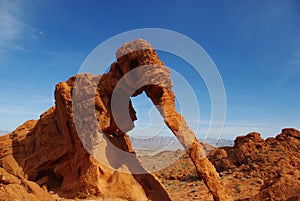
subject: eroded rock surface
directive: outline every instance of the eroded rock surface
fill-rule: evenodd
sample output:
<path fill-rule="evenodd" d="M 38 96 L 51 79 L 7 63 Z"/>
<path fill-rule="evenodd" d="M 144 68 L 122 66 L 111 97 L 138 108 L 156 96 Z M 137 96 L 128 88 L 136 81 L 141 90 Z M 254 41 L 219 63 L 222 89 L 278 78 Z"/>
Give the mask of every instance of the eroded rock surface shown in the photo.
<path fill-rule="evenodd" d="M 204 181 L 216 201 L 228 201 L 232 200 L 222 184 L 219 176 L 211 162 L 207 159 L 204 150 L 182 116 L 177 113 L 175 106 L 175 96 L 171 88 L 172 84 L 169 71 L 160 60 L 151 45 L 144 40 L 138 39 L 129 43 L 124 44 L 116 53 L 117 61 L 112 64 L 108 73 L 102 75 L 80 74 L 58 84 L 55 90 L 55 106 L 41 115 L 39 120 L 26 122 L 12 133 L 0 138 L 2 144 L 0 152 L 0 162 L 3 174 L 7 179 L 2 179 L 0 192 L 5 194 L 6 200 L 14 200 L 7 192 L 21 193 L 21 189 L 6 190 L 21 180 L 22 192 L 26 190 L 27 194 L 37 199 L 42 195 L 48 196 L 45 200 L 53 198 L 44 192 L 48 191 L 56 193 L 61 197 L 74 198 L 100 197 L 105 198 L 119 198 L 127 200 L 162 200 L 166 201 L 170 199 L 164 188 L 153 175 L 146 173 L 136 157 L 126 132 L 134 128 L 135 112 L 129 97 L 138 95 L 144 91 L 157 108 L 164 119 L 167 125 L 181 143 L 194 163 L 198 174 Z"/>
<path fill-rule="evenodd" d="M 142 40 L 135 40 L 122 46 L 116 53 L 118 64 L 123 74 L 125 74 L 124 82 L 126 86 L 130 86 L 138 90 L 132 95 L 135 96 L 144 91 L 158 109 L 166 124 L 180 142 L 195 165 L 197 173 L 203 180 L 213 196 L 214 200 L 219 201 L 229 201 L 233 200 L 222 184 L 219 176 L 215 168 L 210 161 L 206 158 L 206 154 L 202 146 L 198 141 L 194 133 L 188 126 L 183 116 L 176 111 L 175 102 L 175 95 L 171 89 L 172 85 L 168 69 L 164 66 L 163 62 L 159 59 L 154 49 L 146 42 Z"/>
<path fill-rule="evenodd" d="M 108 74 L 94 76 L 90 74 L 82 74 L 72 77 L 68 80 L 57 85 L 55 91 L 55 106 L 41 115 L 39 120 L 27 121 L 10 134 L 0 137 L 1 146 L 0 151 L 0 198 L 6 200 L 54 200 L 50 193 L 66 198 L 84 198 L 93 197 L 109 199 L 119 198 L 126 200 L 171 200 L 165 190 L 155 177 L 149 173 L 141 174 L 128 174 L 131 172 L 135 173 L 135 170 L 143 171 L 132 149 L 128 135 L 119 129 L 112 116 L 110 105 L 113 91 L 115 86 L 123 75 L 118 67 L 117 63 L 113 63 Z M 132 121 L 136 119 L 134 110 L 130 102 L 129 108 L 131 121 L 127 122 L 121 126 L 127 130 L 133 129 L 134 125 Z M 129 163 L 114 150 L 121 150 L 131 155 Z M 100 154 L 108 164 L 102 164 L 103 161 L 96 160 L 93 154 Z M 125 111 L 121 108 L 119 114 L 121 117 Z M 95 153 L 100 146 L 102 153 Z"/>
<path fill-rule="evenodd" d="M 233 147 L 224 147 L 219 149 L 215 149 L 208 157 L 212 161 L 219 172 L 238 172 L 234 175 L 238 178 L 246 178 L 246 176 L 250 178 L 260 178 L 262 186 L 261 187 L 258 194 L 250 196 L 248 200 L 300 200 L 300 192 L 299 194 L 300 185 L 300 131 L 293 128 L 287 128 L 282 130 L 282 132 L 274 138 L 272 137 L 265 139 L 267 140 L 262 139 L 259 133 L 250 133 L 244 136 L 237 137 Z"/>
<path fill-rule="evenodd" d="M 221 177 L 222 182 L 235 200 L 246 201 L 264 201 L 268 200 L 279 201 L 300 201 L 300 179 L 299 175 L 300 163 L 300 131 L 293 128 L 287 128 L 275 137 L 271 137 L 266 139 L 262 139 L 259 133 L 251 133 L 236 138 L 234 147 L 227 147 L 213 148 L 205 149 L 212 152 L 208 156 L 209 160 L 215 165 Z M 159 161 L 174 160 L 178 160 L 165 168 L 155 173 L 162 181 L 173 201 L 188 200 L 203 200 L 212 201 L 213 198 L 198 175 L 193 164 L 188 155 L 184 154 L 183 150 L 169 151 L 163 152 L 152 157 Z M 148 162 L 149 156 L 141 156 L 141 162 Z M 181 156 L 179 160 L 177 156 Z"/>
<path fill-rule="evenodd" d="M 165 179 L 193 182 L 195 189 L 190 192 L 188 198 L 203 200 L 232 200 L 222 185 L 213 165 L 205 158 L 201 157 L 204 153 L 202 147 L 186 124 L 183 117 L 175 111 L 174 95 L 168 69 L 161 62 L 150 44 L 142 40 L 137 40 L 121 47 L 116 53 L 117 61 L 112 64 L 108 73 L 102 75 L 80 74 L 58 84 L 55 90 L 55 106 L 42 114 L 39 120 L 30 120 L 26 122 L 11 133 L 0 137 L 0 200 L 7 201 L 23 200 L 22 201 L 85 199 L 106 200 L 132 200 L 137 201 L 150 200 L 157 201 L 170 199 L 164 188 L 156 178 L 144 170 L 137 159 L 126 132 L 134 128 L 135 112 L 129 97 L 145 92 L 159 110 L 167 125 L 171 129 L 188 153 L 183 164 L 179 162 L 162 171 L 158 176 Z M 237 200 L 283 200 L 287 201 L 300 200 L 300 131 L 291 129 L 285 129 L 275 138 L 262 139 L 259 133 L 254 132 L 237 138 L 233 147 L 222 147 L 211 152 L 208 157 L 222 177 L 227 187 Z M 201 177 L 212 194 L 206 193 L 201 185 L 202 191 L 196 192 L 201 183 Z M 173 196 L 178 200 L 183 198 L 180 193 Z M 175 174 L 180 168 L 180 175 Z M 146 174 L 132 174 L 137 172 Z"/>

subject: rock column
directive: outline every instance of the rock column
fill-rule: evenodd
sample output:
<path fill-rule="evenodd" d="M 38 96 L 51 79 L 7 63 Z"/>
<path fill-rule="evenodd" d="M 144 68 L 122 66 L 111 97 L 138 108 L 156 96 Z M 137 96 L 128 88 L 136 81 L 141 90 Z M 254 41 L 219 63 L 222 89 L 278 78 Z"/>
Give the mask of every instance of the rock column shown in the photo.
<path fill-rule="evenodd" d="M 193 131 L 188 126 L 184 118 L 176 110 L 174 98 L 176 98 L 171 88 L 172 84 L 169 71 L 158 57 L 155 51 L 147 41 L 140 39 L 124 44 L 116 53 L 120 70 L 124 75 L 128 72 L 131 76 L 127 79 L 127 83 L 129 87 L 137 89 L 132 96 L 136 96 L 144 91 L 158 109 L 166 124 L 183 146 L 196 167 L 197 173 L 203 180 L 213 196 L 214 200 L 219 201 L 234 201 L 222 184 L 218 173 L 213 165 L 207 158 L 202 146 L 198 141 Z M 129 73 L 133 69 L 135 73 Z"/>

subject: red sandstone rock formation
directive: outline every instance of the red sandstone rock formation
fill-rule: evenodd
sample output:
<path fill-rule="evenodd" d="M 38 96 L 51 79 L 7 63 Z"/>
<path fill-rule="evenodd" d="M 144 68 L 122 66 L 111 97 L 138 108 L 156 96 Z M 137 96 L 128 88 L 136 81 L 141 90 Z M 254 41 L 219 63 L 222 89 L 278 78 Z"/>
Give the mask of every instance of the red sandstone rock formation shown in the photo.
<path fill-rule="evenodd" d="M 74 76 L 66 82 L 59 83 L 56 87 L 55 95 L 56 101 L 56 106 L 43 113 L 38 121 L 27 121 L 10 134 L 0 137 L 1 148 L 0 149 L 0 198 L 6 200 L 55 200 L 45 190 L 54 192 L 63 197 L 73 197 L 84 198 L 92 196 L 110 198 L 120 198 L 128 200 L 169 200 L 168 196 L 161 185 L 151 174 L 139 175 L 133 175 L 126 173 L 118 172 L 118 169 L 112 169 L 101 164 L 92 157 L 84 148 L 81 141 L 77 135 L 72 118 L 72 104 L 71 93 Z M 125 133 L 124 135 L 110 139 L 125 151 L 132 151 L 128 137 Z M 109 153 L 109 157 L 113 160 L 118 160 L 119 156 Z M 94 77 L 90 75 L 81 75 L 89 80 Z M 114 134 L 107 131 L 106 135 Z"/>
<path fill-rule="evenodd" d="M 44 191 L 53 191 L 62 197 L 77 198 L 95 197 L 114 198 L 119 198 L 127 200 L 170 200 L 169 196 L 154 176 L 148 173 L 142 174 L 131 174 L 127 172 L 143 171 L 132 149 L 128 135 L 119 130 L 113 119 L 110 108 L 110 101 L 113 90 L 121 75 L 113 63 L 110 70 L 107 74 L 96 76 L 85 74 L 79 75 L 57 85 L 55 91 L 55 106 L 41 115 L 38 121 L 27 121 L 10 134 L 0 137 L 0 198 L 6 200 L 53 200 L 52 196 Z M 98 143 L 106 147 L 100 155 L 109 163 L 104 165 L 93 157 L 93 151 L 100 147 Z M 114 146 L 131 156 L 129 163 L 115 151 Z M 135 120 L 135 112 L 130 104 L 132 120 Z M 133 121 L 125 125 L 128 130 L 133 128 Z M 75 80 L 80 84 L 74 88 Z M 97 141 L 101 135 L 101 142 Z M 95 123 L 92 117 L 96 119 Z"/>
<path fill-rule="evenodd" d="M 249 201 L 264 201 L 268 200 L 281 201 L 300 201 L 300 176 L 299 172 L 300 168 L 300 131 L 292 128 L 285 128 L 280 134 L 275 137 L 271 137 L 264 140 L 261 138 L 259 133 L 250 133 L 244 136 L 237 137 L 234 147 L 224 147 L 211 149 L 211 147 L 205 150 L 212 151 L 208 156 L 209 160 L 215 165 L 221 177 L 222 182 L 230 192 L 234 200 Z M 197 175 L 194 165 L 187 155 L 181 150 L 169 151 L 163 152 L 151 157 L 144 156 L 140 157 L 142 163 L 147 163 L 156 160 L 161 161 L 178 159 L 177 161 L 165 168 L 155 173 L 163 182 L 169 194 L 174 201 L 187 200 L 206 200 L 213 201 L 212 197 L 204 186 L 201 180 Z M 180 160 L 177 156 L 181 156 Z"/>
<path fill-rule="evenodd" d="M 208 157 L 212 161 L 219 172 L 231 172 L 235 171 L 240 172 L 235 176 L 240 177 L 243 175 L 249 175 L 257 178 L 261 178 L 262 186 L 259 193 L 253 196 L 250 200 L 256 201 L 257 200 L 300 200 L 300 194 L 299 192 L 300 184 L 300 131 L 292 128 L 287 128 L 282 130 L 282 133 L 273 138 L 274 137 L 267 138 L 266 140 L 262 139 L 259 133 L 250 133 L 245 136 L 241 136 L 236 138 L 234 147 L 224 147 L 213 151 Z"/>
<path fill-rule="evenodd" d="M 135 96 L 144 91 L 159 111 L 167 125 L 183 146 L 196 167 L 197 173 L 201 177 L 212 194 L 215 200 L 229 201 L 233 200 L 222 184 L 219 176 L 215 168 L 207 158 L 205 152 L 192 131 L 185 122 L 184 117 L 177 113 L 174 100 L 175 96 L 171 88 L 172 85 L 168 69 L 164 66 L 163 62 L 159 59 L 154 49 L 145 41 L 139 39 L 125 44 L 116 52 L 117 60 L 117 64 L 124 75 L 124 84 L 120 87 L 121 89 L 125 86 L 129 86 L 133 89 L 139 89 L 132 95 Z M 133 91 L 127 90 L 129 91 L 128 96 L 131 96 Z M 127 100 L 125 95 L 123 100 Z"/>
<path fill-rule="evenodd" d="M 41 115 L 39 120 L 26 122 L 12 133 L 0 138 L 1 147 L 0 152 L 0 195 L 7 200 L 53 200 L 53 197 L 44 191 L 52 191 L 63 197 L 72 197 L 84 198 L 92 196 L 106 198 L 121 198 L 127 200 L 170 200 L 165 190 L 152 174 L 146 173 L 139 163 L 132 149 L 129 138 L 126 132 L 134 127 L 133 121 L 137 119 L 130 100 L 130 96 L 135 96 L 145 91 L 147 95 L 158 108 L 166 123 L 184 147 L 194 163 L 199 175 L 205 182 L 215 200 L 228 201 L 232 200 L 222 185 L 219 177 L 214 167 L 205 156 L 201 146 L 181 115 L 176 112 L 174 100 L 175 96 L 171 89 L 172 84 L 170 79 L 168 70 L 159 59 L 151 45 L 142 40 L 136 40 L 121 47 L 116 53 L 117 61 L 111 65 L 110 71 L 106 74 L 95 76 L 88 74 L 82 74 L 72 77 L 68 81 L 59 83 L 56 87 L 55 94 L 55 106 Z M 146 174 L 134 174 L 143 172 Z"/>

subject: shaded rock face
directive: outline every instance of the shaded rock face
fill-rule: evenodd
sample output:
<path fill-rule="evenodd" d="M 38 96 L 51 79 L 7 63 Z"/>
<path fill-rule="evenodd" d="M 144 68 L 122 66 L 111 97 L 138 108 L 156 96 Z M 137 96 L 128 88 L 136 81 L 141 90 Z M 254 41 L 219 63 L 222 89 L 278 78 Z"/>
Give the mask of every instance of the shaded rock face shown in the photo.
<path fill-rule="evenodd" d="M 206 157 L 206 153 L 202 146 L 198 141 L 194 133 L 187 124 L 183 116 L 176 111 L 175 102 L 175 95 L 171 89 L 172 84 L 169 71 L 158 57 L 154 49 L 146 41 L 140 40 L 135 40 L 122 46 L 116 53 L 118 63 L 117 63 L 124 76 L 119 83 L 123 83 L 120 88 L 120 94 L 125 94 L 118 100 L 127 100 L 127 96 L 135 96 L 144 91 L 159 111 L 169 129 L 170 129 L 182 145 L 195 166 L 197 174 L 201 177 L 213 196 L 214 200 L 219 201 L 229 201 L 233 200 L 226 189 L 225 189 L 215 168 L 211 162 Z M 125 106 L 127 102 L 119 104 Z M 129 90 L 125 90 L 122 88 L 129 88 Z M 130 90 L 131 87 L 134 90 Z"/>
<path fill-rule="evenodd" d="M 117 83 L 124 74 L 117 63 L 113 63 L 108 74 L 94 76 L 90 74 L 82 74 L 72 77 L 68 80 L 57 85 L 55 91 L 55 106 L 43 113 L 37 121 L 27 121 L 10 134 L 0 137 L 0 197 L 6 200 L 56 200 L 47 191 L 57 193 L 60 197 L 74 198 L 101 197 L 106 199 L 113 198 L 118 198 L 126 200 L 171 200 L 165 190 L 155 177 L 149 173 L 141 174 L 128 174 L 118 169 L 131 171 L 138 170 L 143 171 L 143 167 L 139 163 L 132 149 L 130 141 L 126 132 L 134 127 L 133 121 L 137 119 L 129 98 L 133 94 L 125 93 L 128 88 L 122 88 L 122 96 L 128 96 L 128 107 L 118 109 L 118 118 L 129 115 L 130 121 L 126 118 L 117 125 L 111 110 L 111 97 Z M 133 166 L 124 159 L 107 144 L 113 145 L 124 152 L 131 153 L 131 161 L 134 160 Z M 101 146 L 105 146 L 100 154 L 110 165 L 104 164 L 93 157 Z"/>
<path fill-rule="evenodd" d="M 208 157 L 213 163 L 219 172 L 239 172 L 235 175 L 240 178 L 245 177 L 245 175 L 262 179 L 263 184 L 258 194 L 249 200 L 300 200 L 300 192 L 299 194 L 300 185 L 300 131 L 293 128 L 287 128 L 282 130 L 282 132 L 274 138 L 268 138 L 265 140 L 261 138 L 259 133 L 250 133 L 245 136 L 241 136 L 236 138 L 234 147 L 225 147 L 212 151 Z"/>
<path fill-rule="evenodd" d="M 134 128 L 135 113 L 129 97 L 145 92 L 160 112 L 166 124 L 181 143 L 194 163 L 197 173 L 203 180 L 216 201 L 229 201 L 233 200 L 221 183 L 220 178 L 213 165 L 206 157 L 205 151 L 181 115 L 176 111 L 175 102 L 175 96 L 171 88 L 172 84 L 169 71 L 163 64 L 150 44 L 143 40 L 138 39 L 125 44 L 116 52 L 117 62 L 113 63 L 108 73 L 102 75 L 80 74 L 58 84 L 55 90 L 55 106 L 41 115 L 39 120 L 27 122 L 18 128 L 12 133 L 0 139 L 4 145 L 0 156 L 1 166 L 8 174 L 12 174 L 21 180 L 34 182 L 46 190 L 52 191 L 63 197 L 72 197 L 85 198 L 93 196 L 107 198 L 121 198 L 127 200 L 165 200 L 171 200 L 165 190 L 155 177 L 144 170 L 133 151 L 129 138 L 126 132 Z M 11 183 L 3 186 L 4 194 Z M 29 194 L 33 191 L 22 185 Z M 38 195 L 34 196 L 38 199 Z M 6 198 L 10 200 L 14 198 Z"/>

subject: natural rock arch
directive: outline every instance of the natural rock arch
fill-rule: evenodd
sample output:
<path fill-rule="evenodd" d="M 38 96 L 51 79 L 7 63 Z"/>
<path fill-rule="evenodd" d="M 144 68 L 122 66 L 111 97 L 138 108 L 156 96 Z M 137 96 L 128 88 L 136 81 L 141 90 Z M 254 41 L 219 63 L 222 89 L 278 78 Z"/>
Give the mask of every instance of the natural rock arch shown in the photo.
<path fill-rule="evenodd" d="M 233 200 L 222 184 L 219 176 L 215 168 L 207 158 L 205 152 L 192 131 L 188 126 L 183 116 L 176 111 L 175 102 L 175 95 L 171 89 L 172 83 L 169 70 L 165 67 L 163 63 L 158 57 L 155 51 L 149 43 L 141 39 L 137 39 L 131 42 L 126 43 L 116 51 L 117 62 L 112 64 L 113 68 L 118 71 L 121 77 L 113 92 L 117 94 L 117 98 L 112 97 L 112 110 L 114 121 L 120 129 L 126 132 L 132 127 L 135 126 L 131 122 L 137 118 L 129 114 L 136 114 L 132 110 L 131 102 L 129 100 L 129 110 L 125 107 L 123 107 L 130 98 L 130 96 L 136 96 L 144 91 L 158 109 L 166 124 L 180 142 L 195 165 L 197 173 L 203 180 L 213 196 L 214 200 L 227 201 Z M 118 108 L 114 113 L 114 107 Z"/>
<path fill-rule="evenodd" d="M 31 200 L 55 200 L 51 195 L 40 188 L 48 188 L 63 197 L 78 198 L 96 197 L 109 198 L 122 198 L 126 200 L 140 200 L 167 201 L 171 199 L 159 181 L 151 173 L 135 174 L 135 170 L 143 170 L 136 157 L 132 148 L 129 137 L 126 132 L 134 127 L 133 122 L 136 118 L 134 109 L 130 101 L 130 96 L 135 96 L 144 91 L 159 110 L 167 125 L 183 145 L 196 167 L 198 175 L 202 178 L 212 194 L 215 200 L 228 201 L 232 200 L 223 186 L 214 167 L 205 156 L 203 149 L 181 115 L 176 112 L 174 100 L 175 96 L 171 89 L 172 85 L 168 70 L 159 59 L 154 49 L 144 40 L 139 39 L 125 44 L 116 52 L 117 62 L 113 63 L 108 73 L 101 75 L 79 74 L 70 78 L 66 81 L 56 85 L 55 94 L 55 105 L 41 115 L 39 120 L 31 120 L 26 122 L 10 134 L 0 137 L 0 175 L 5 184 L 0 191 L 0 197 L 4 197 L 8 200 L 22 199 Z M 99 154 L 110 163 L 110 168 L 96 161 L 91 152 L 96 147 L 102 147 L 102 143 L 112 143 L 108 148 Z M 114 150 L 119 150 L 131 154 L 134 164 L 127 161 Z M 129 174 L 120 171 L 123 167 L 134 174 Z M 79 88 L 75 86 L 78 81 L 82 84 Z M 113 99 L 114 94 L 117 98 L 115 106 Z M 104 136 L 102 141 L 98 141 L 100 136 Z"/>

